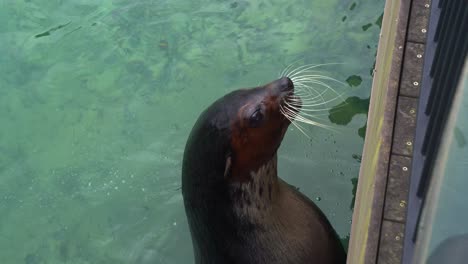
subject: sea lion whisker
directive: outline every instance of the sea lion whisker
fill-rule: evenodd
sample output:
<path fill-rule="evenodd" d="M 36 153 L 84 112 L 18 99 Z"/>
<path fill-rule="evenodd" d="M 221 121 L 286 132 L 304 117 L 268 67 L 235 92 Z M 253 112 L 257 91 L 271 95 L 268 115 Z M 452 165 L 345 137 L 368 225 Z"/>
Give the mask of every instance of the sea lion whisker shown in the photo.
<path fill-rule="evenodd" d="M 304 107 L 308 107 L 310 105 L 306 105 L 298 104 L 297 105 L 289 103 L 286 103 L 287 106 L 293 107 L 297 110 L 299 110 L 307 112 L 320 112 L 329 111 L 333 108 L 326 108 L 312 109 L 314 108 L 309 109 L 305 109 Z M 299 108 L 300 107 L 302 108 Z"/>
<path fill-rule="evenodd" d="M 334 131 L 334 129 L 330 126 L 312 120 L 299 115 L 295 118 L 295 121 L 300 122 L 311 125 L 319 127 L 330 130 Z"/>
<path fill-rule="evenodd" d="M 280 77 L 286 77 L 288 76 L 288 72 L 290 68 L 292 68 L 294 64 L 302 60 L 303 60 L 303 58 L 299 58 L 301 59 L 298 59 L 294 61 L 285 68 L 281 73 Z"/>
<path fill-rule="evenodd" d="M 307 65 L 303 65 L 298 67 L 294 69 L 289 72 L 286 72 L 287 75 L 286 76 L 290 78 L 292 78 L 294 73 L 308 67 L 315 66 L 317 64 L 305 64 Z"/>
<path fill-rule="evenodd" d="M 324 96 L 328 89 L 327 89 L 317 95 L 311 94 L 306 95 L 303 93 L 298 93 L 298 95 L 302 100 L 303 98 L 304 103 L 316 103 L 316 102 L 328 104 L 327 103 L 338 100 L 342 102 L 346 101 L 341 97 L 344 95 L 336 92 L 333 93 L 333 96 L 327 96 L 327 97 L 332 99 L 326 100 L 325 100 Z M 315 93 L 318 93 L 315 89 L 314 90 Z"/>
<path fill-rule="evenodd" d="M 294 113 L 287 113 L 281 105 L 280 107 L 280 111 L 291 123 L 292 124 L 304 135 L 309 139 L 310 139 L 310 136 L 306 133 L 304 128 L 299 124 L 293 120 L 294 117 L 290 116 Z"/>
<path fill-rule="evenodd" d="M 326 121 L 326 119 L 322 118 L 323 116 L 328 115 L 328 113 L 318 114 L 312 114 L 302 111 L 305 109 L 301 109 L 301 112 L 300 110 L 299 115 L 302 115 L 321 120 Z M 289 106 L 287 107 L 293 110 L 298 110 L 293 108 L 292 108 Z"/>
<path fill-rule="evenodd" d="M 297 93 L 300 97 L 303 93 L 300 91 L 305 91 L 309 92 L 306 97 L 305 95 L 304 98 L 305 99 L 312 99 L 319 98 L 323 101 L 325 101 L 324 97 L 323 99 L 323 94 L 327 91 L 325 90 L 321 93 L 314 87 L 306 85 L 300 85 Z M 309 98 L 310 92 L 315 92 L 318 95 L 315 95 L 317 96 L 311 95 L 315 97 L 312 98 Z"/>
<path fill-rule="evenodd" d="M 310 106 L 310 104 L 305 103 L 308 102 L 301 99 L 301 100 L 295 98 L 292 98 L 288 99 L 287 105 L 303 112 L 311 112 L 330 111 L 334 111 L 347 106 L 349 104 L 345 101 L 343 102 L 339 105 L 328 108 L 320 109 L 316 109 L 310 108 L 312 109 L 305 108 Z M 329 115 L 327 114 L 322 114 L 325 115 Z"/>
<path fill-rule="evenodd" d="M 300 66 L 293 70 L 288 73 L 287 77 L 291 78 L 295 76 L 298 73 L 312 69 L 324 65 L 322 64 L 305 64 L 307 65 Z"/>
<path fill-rule="evenodd" d="M 303 105 L 298 102 L 296 103 L 290 103 L 287 105 L 291 108 L 295 108 L 293 109 L 302 111 L 306 112 L 310 112 L 312 113 L 314 112 L 318 112 L 329 111 L 331 108 L 330 109 L 326 108 L 319 108 L 313 109 L 315 108 L 309 108 L 311 109 L 304 108 L 304 105 Z M 307 105 L 306 106 L 307 108 Z"/>
<path fill-rule="evenodd" d="M 286 117 L 291 123 L 294 121 L 294 116 L 297 115 L 298 111 L 294 112 L 287 108 L 286 106 L 280 105 L 280 113 Z"/>
<path fill-rule="evenodd" d="M 300 117 L 309 119 L 311 118 L 323 121 L 326 121 L 326 119 L 322 117 L 326 115 L 327 114 L 310 114 L 302 112 L 298 112 L 290 108 L 287 108 L 289 112 L 297 113 L 299 113 L 294 115 L 300 116 Z"/>
<path fill-rule="evenodd" d="M 319 85 L 327 88 L 328 89 L 335 90 L 325 83 L 320 81 L 314 80 L 309 80 L 305 82 L 300 82 L 298 83 L 298 87 L 300 90 L 304 90 L 305 89 L 309 90 L 311 89 L 316 90 L 316 87 L 311 86 L 311 84 L 319 84 Z"/>
<path fill-rule="evenodd" d="M 296 75 L 306 71 L 308 71 L 314 68 L 325 65 L 326 64 L 308 64 L 299 67 L 293 70 L 288 73 L 287 77 L 292 78 L 294 78 Z"/>
<path fill-rule="evenodd" d="M 318 118 L 320 117 L 327 116 L 329 115 L 328 111 L 327 113 L 322 113 L 316 114 L 318 113 L 313 114 L 313 117 L 318 119 L 326 121 L 328 119 L 324 118 Z M 306 114 L 307 113 L 301 112 L 302 114 Z"/>
<path fill-rule="evenodd" d="M 293 64 L 297 62 L 296 60 L 295 62 L 294 62 L 290 64 L 284 69 L 283 70 L 280 75 L 280 77 L 288 76 L 287 75 L 287 74 L 289 70 L 293 65 Z"/>
<path fill-rule="evenodd" d="M 313 113 L 326 112 L 328 113 L 318 114 L 313 114 L 316 115 L 329 115 L 331 110 L 333 113 L 334 111 L 343 107 L 344 106 L 338 106 L 336 107 L 320 109 L 308 109 L 303 107 L 301 108 L 301 112 Z"/>
<path fill-rule="evenodd" d="M 335 92 L 336 93 L 337 93 L 335 89 L 334 89 L 329 85 L 321 81 L 315 80 L 309 80 L 305 82 L 300 83 L 305 86 L 310 86 L 306 84 L 310 84 L 308 83 L 312 84 L 319 84 L 319 85 L 327 88 Z"/>
<path fill-rule="evenodd" d="M 298 122 L 292 121 L 294 122 L 291 122 L 299 131 L 309 139 L 310 139 L 310 136 L 303 130 L 305 130 L 302 126 L 297 123 Z"/>
<path fill-rule="evenodd" d="M 297 96 L 302 99 L 302 101 L 309 103 L 318 102 L 324 102 L 325 100 L 324 96 L 323 98 L 323 93 L 320 93 L 314 94 L 311 92 L 305 92 L 303 93 L 298 93 Z"/>
<path fill-rule="evenodd" d="M 314 104 L 320 102 L 319 100 L 315 100 L 305 99 L 302 97 L 301 96 L 299 100 L 299 98 L 294 98 L 288 99 L 289 102 L 294 104 L 301 105 L 306 104 L 306 105 L 310 104 Z"/>
<path fill-rule="evenodd" d="M 289 119 L 289 121 L 293 122 L 296 116 L 298 116 L 299 112 L 297 111 L 295 111 L 287 107 L 282 107 L 281 110 L 284 115 Z"/>
<path fill-rule="evenodd" d="M 299 95 L 315 96 L 320 97 L 320 95 L 322 95 L 327 91 L 320 92 L 314 87 L 306 85 L 298 85 L 300 86 L 296 86 L 296 93 Z"/>
<path fill-rule="evenodd" d="M 319 127 L 336 132 L 338 131 L 332 127 L 328 125 L 323 124 L 319 122 L 314 121 L 307 118 L 300 116 L 296 116 L 298 117 L 294 120 L 300 122 L 307 124 L 308 124 Z"/>
<path fill-rule="evenodd" d="M 295 94 L 299 97 L 304 101 L 313 102 L 317 102 L 321 101 L 321 102 L 325 101 L 325 98 L 323 98 L 324 92 L 320 93 L 318 91 L 314 90 L 306 90 L 302 91 L 299 91 Z"/>
<path fill-rule="evenodd" d="M 287 77 L 292 78 L 303 72 L 317 67 L 330 65 L 345 64 L 343 63 L 325 63 L 321 64 L 317 64 L 313 65 L 313 64 L 306 65 L 299 67 L 293 71 L 290 72 L 287 76 Z"/>
<path fill-rule="evenodd" d="M 323 102 L 316 100 L 311 101 L 307 100 L 303 100 L 299 99 L 296 100 L 292 99 L 294 100 L 289 100 L 289 102 L 288 102 L 290 105 L 300 107 L 298 108 L 308 107 L 312 108 L 321 103 L 323 103 Z"/>
<path fill-rule="evenodd" d="M 324 71 L 310 70 L 305 70 L 305 71 L 298 73 L 291 77 L 289 78 L 292 80 L 296 80 L 301 77 L 307 75 L 311 75 L 324 76 L 326 76 L 322 74 L 326 73 Z"/>
<path fill-rule="evenodd" d="M 312 106 L 316 106 L 320 105 L 327 104 L 338 99 L 341 99 L 342 94 L 338 94 L 330 99 L 328 100 L 324 100 L 326 99 L 322 97 L 323 93 L 321 93 L 318 95 L 311 98 L 310 95 L 305 95 L 302 93 L 300 93 L 296 94 L 300 97 L 302 102 L 306 105 Z M 297 101 L 297 99 L 291 98 L 292 101 Z M 315 98 L 319 98 L 320 96 L 320 100 Z"/>
<path fill-rule="evenodd" d="M 319 93 L 316 91 L 304 91 L 302 92 L 298 92 L 295 94 L 303 100 L 301 101 L 312 102 L 317 102 L 321 101 L 322 102 L 326 100 L 322 97 L 323 93 Z M 312 92 L 318 93 L 317 94 L 312 94 Z"/>
<path fill-rule="evenodd" d="M 329 100 L 322 102 L 314 104 L 302 104 L 302 106 L 307 107 L 314 107 L 324 105 L 328 105 L 328 103 L 332 102 L 338 99 L 339 98 L 341 98 L 341 96 L 337 96 Z"/>
<path fill-rule="evenodd" d="M 326 125 L 316 121 L 314 121 L 308 118 L 301 115 L 303 113 L 299 112 L 296 112 L 286 107 L 283 108 L 288 115 L 293 115 L 294 120 L 297 121 L 317 126 L 324 128 L 331 128 L 331 126 Z M 313 115 L 309 115 L 312 117 L 313 117 Z M 316 118 L 319 119 L 321 118 Z"/>
<path fill-rule="evenodd" d="M 338 92 L 329 85 L 323 82 L 315 80 L 311 80 L 307 82 L 310 83 L 311 83 L 320 85 L 326 88 L 328 88 L 324 91 L 329 90 L 333 91 L 333 93 L 338 94 L 339 94 Z M 308 86 L 308 87 L 313 88 L 312 86 Z M 305 84 L 303 83 L 302 83 L 303 85 Z M 300 88 L 305 88 L 303 87 L 302 87 Z"/>
<path fill-rule="evenodd" d="M 305 78 L 320 79 L 324 79 L 329 80 L 340 83 L 341 84 L 345 85 L 347 84 L 337 79 L 326 75 L 318 74 L 305 74 L 307 75 L 302 75 L 296 78 Z"/>
<path fill-rule="evenodd" d="M 324 87 L 328 88 L 334 91 L 336 90 L 329 84 L 324 81 L 326 79 L 322 79 L 316 78 L 317 79 L 311 78 L 305 78 L 295 82 L 297 82 L 301 84 L 299 85 L 306 86 L 310 86 L 313 84 L 317 84 Z M 293 82 L 294 84 L 294 81 Z"/>
<path fill-rule="evenodd" d="M 311 85 L 307 84 L 307 82 L 301 82 L 296 86 L 300 89 L 298 90 L 312 90 L 310 89 L 317 91 L 314 86 L 313 88 Z"/>

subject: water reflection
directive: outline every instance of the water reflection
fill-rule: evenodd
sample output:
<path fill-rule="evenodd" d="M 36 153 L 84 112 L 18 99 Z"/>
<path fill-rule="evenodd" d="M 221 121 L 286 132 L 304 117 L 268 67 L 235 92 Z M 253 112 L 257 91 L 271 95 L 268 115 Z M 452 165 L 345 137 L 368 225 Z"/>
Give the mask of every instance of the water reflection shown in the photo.
<path fill-rule="evenodd" d="M 461 234 L 463 235 L 458 235 L 450 237 L 441 242 L 432 252 L 427 260 L 427 264 L 438 264 L 442 263 L 451 264 L 463 264 L 467 263 L 468 257 L 468 234 Z"/>

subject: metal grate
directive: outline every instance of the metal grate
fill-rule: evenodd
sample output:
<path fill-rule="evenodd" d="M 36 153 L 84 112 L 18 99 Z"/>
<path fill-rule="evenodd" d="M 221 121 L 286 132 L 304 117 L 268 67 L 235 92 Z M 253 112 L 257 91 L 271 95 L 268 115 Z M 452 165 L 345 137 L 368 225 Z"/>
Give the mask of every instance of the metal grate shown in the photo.
<path fill-rule="evenodd" d="M 430 76 L 433 80 L 430 94 L 425 111 L 425 114 L 429 116 L 429 122 L 423 144 L 422 153 L 427 157 L 424 168 L 423 175 L 429 175 L 440 139 L 445 122 L 445 118 L 448 114 L 463 66 L 467 52 L 468 44 L 468 10 L 466 0 L 444 0 L 441 5 L 446 5 L 446 11 L 442 12 L 434 41 L 438 42 L 432 67 L 431 66 Z M 417 195 L 421 196 L 427 191 L 427 181 L 420 185 Z"/>
<path fill-rule="evenodd" d="M 433 0 L 425 52 L 424 65 L 416 129 L 409 200 L 408 213 L 405 235 L 404 256 L 403 263 L 410 263 L 413 254 L 414 244 L 416 240 L 419 220 L 433 170 L 446 120 L 449 113 L 468 51 L 468 6 L 465 0 Z"/>

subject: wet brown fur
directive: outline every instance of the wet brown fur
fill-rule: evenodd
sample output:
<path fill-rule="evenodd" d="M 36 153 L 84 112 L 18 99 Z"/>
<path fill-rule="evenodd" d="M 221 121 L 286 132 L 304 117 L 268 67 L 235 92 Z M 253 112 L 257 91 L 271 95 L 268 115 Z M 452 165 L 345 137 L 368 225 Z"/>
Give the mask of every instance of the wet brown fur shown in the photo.
<path fill-rule="evenodd" d="M 312 201 L 277 176 L 277 152 L 290 121 L 280 113 L 280 106 L 293 93 L 293 85 L 291 81 L 283 78 L 264 86 L 236 91 L 220 99 L 210 106 L 200 117 L 194 127 L 187 143 L 184 158 L 182 178 L 182 189 L 186 211 L 192 236 L 196 264 L 298 264 L 332 264 L 345 263 L 345 253 L 337 235 L 325 216 Z M 252 125 L 252 116 L 259 108 L 264 115 L 261 123 Z"/>

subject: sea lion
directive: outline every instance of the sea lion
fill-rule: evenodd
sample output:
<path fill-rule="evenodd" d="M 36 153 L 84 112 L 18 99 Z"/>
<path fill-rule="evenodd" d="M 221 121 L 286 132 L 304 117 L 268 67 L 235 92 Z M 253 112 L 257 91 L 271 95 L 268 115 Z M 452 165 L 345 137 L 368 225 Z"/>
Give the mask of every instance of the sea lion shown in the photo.
<path fill-rule="evenodd" d="M 294 187 L 289 185 L 277 176 L 277 151 L 291 121 L 282 114 L 281 108 L 290 100 L 298 101 L 294 94 L 294 83 L 287 76 L 265 85 L 253 88 L 234 91 L 217 100 L 202 113 L 193 128 L 187 141 L 184 154 L 182 173 L 182 191 L 186 213 L 191 233 L 196 264 L 301 264 L 310 263 L 325 264 L 345 263 L 345 252 L 336 233 L 325 216 L 316 205 Z"/>

